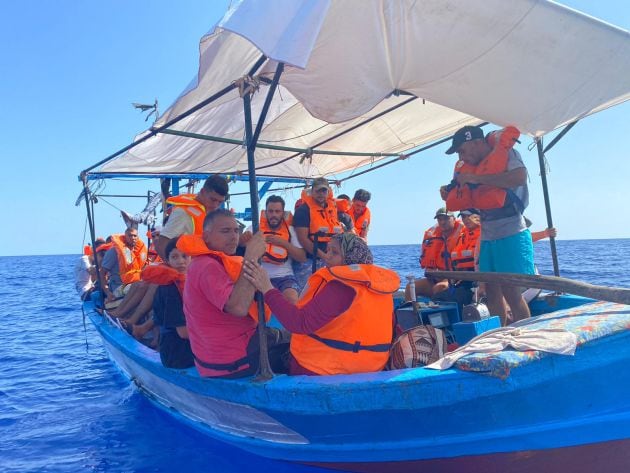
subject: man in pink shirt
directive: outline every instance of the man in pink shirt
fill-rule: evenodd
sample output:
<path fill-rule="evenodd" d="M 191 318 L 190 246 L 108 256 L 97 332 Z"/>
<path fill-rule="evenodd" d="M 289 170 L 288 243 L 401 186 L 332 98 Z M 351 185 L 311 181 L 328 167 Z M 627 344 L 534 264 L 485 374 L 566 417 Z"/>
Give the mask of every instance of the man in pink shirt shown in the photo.
<path fill-rule="evenodd" d="M 248 313 L 255 294 L 255 287 L 240 274 L 241 258 L 233 256 L 238 244 L 240 229 L 236 219 L 226 209 L 218 209 L 207 215 L 204 221 L 202 238 L 209 251 L 193 258 L 188 270 L 183 298 L 184 308 L 191 346 L 199 374 L 208 377 L 238 378 L 255 374 L 259 363 L 257 323 Z M 270 364 L 275 372 L 287 371 L 289 336 L 288 332 L 267 328 Z M 264 253 L 267 247 L 262 234 L 256 233 L 248 244 L 244 256 L 246 260 L 257 261 Z"/>

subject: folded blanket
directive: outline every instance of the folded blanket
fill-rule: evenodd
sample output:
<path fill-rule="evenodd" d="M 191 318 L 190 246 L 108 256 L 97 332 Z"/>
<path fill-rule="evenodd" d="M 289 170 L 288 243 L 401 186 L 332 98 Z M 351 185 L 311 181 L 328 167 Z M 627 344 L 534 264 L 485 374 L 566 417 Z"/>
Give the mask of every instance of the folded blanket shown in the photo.
<path fill-rule="evenodd" d="M 577 338 L 575 334 L 563 329 L 544 328 L 538 329 L 528 329 L 520 327 L 504 327 L 485 332 L 456 350 L 447 354 L 436 362 L 426 366 L 426 368 L 442 370 L 449 368 L 459 359 L 469 354 L 476 353 L 494 353 L 499 352 L 509 347 L 518 351 L 536 350 L 565 355 L 574 355 L 577 344 Z"/>

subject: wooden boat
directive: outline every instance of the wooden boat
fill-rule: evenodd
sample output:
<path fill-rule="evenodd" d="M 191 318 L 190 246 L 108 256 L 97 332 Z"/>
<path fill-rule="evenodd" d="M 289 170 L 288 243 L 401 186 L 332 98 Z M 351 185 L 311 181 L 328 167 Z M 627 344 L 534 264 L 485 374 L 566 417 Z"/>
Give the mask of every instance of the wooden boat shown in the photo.
<path fill-rule="evenodd" d="M 490 121 L 499 125 L 513 124 L 535 140 L 541 160 L 556 140 L 543 149 L 542 136 L 566 124 L 565 134 L 577 120 L 626 100 L 630 95 L 630 34 L 551 2 L 487 0 L 470 9 L 460 1 L 391 2 L 367 0 L 354 10 L 351 2 L 311 0 L 293 3 L 241 1 L 201 43 L 199 78 L 152 127 L 132 144 L 80 173 L 94 241 L 92 183 L 100 179 L 149 176 L 173 180 L 204 177 L 211 173 L 233 173 L 247 177 L 253 190 L 258 180 L 308 179 L 401 159 L 446 140 L 459 126 Z M 630 306 L 556 295 L 536 302 L 541 313 L 527 328 L 558 327 L 575 334 L 579 344 L 573 357 L 533 351 L 467 355 L 445 372 L 422 368 L 345 376 L 303 377 L 275 376 L 265 381 L 201 379 L 195 370 L 164 369 L 155 352 L 137 342 L 96 312 L 93 301 L 84 306 L 115 364 L 160 408 L 216 438 L 263 456 L 353 471 L 498 471 L 549 472 L 626 471 L 630 466 L 630 368 Z M 252 217 L 257 228 L 257 199 L 252 195 Z M 537 74 L 522 74 L 543 64 Z M 541 50 L 542 41 L 554 45 Z M 277 89 L 283 99 L 273 101 Z"/>
<path fill-rule="evenodd" d="M 243 380 L 212 380 L 199 377 L 196 369 L 176 370 L 163 367 L 156 352 L 140 343 L 93 310 L 93 303 L 86 303 L 87 314 L 101 336 L 111 359 L 142 393 L 169 413 L 213 437 L 262 456 L 353 471 L 532 471 L 598 471 L 603 458 L 612 471 L 623 471 L 630 463 L 630 402 L 626 393 L 630 383 L 630 370 L 626 367 L 630 356 L 630 306 L 611 303 L 593 302 L 539 316 L 535 326 L 563 326 L 577 334 L 580 344 L 574 356 L 509 351 L 464 357 L 453 370 L 438 371 L 421 368 L 354 375 L 312 377 L 279 375 L 266 382 Z M 588 302 L 579 298 L 564 296 L 553 301 L 556 307 Z"/>

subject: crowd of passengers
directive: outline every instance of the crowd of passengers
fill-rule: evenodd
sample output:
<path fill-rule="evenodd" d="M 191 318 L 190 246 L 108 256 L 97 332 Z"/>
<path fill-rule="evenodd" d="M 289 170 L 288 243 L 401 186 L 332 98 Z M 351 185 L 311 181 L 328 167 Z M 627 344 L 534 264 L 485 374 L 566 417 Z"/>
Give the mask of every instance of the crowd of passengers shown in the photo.
<path fill-rule="evenodd" d="M 360 188 L 353 197 L 339 195 L 335 200 L 327 179 L 317 177 L 296 204 L 294 215 L 287 211 L 282 197 L 270 195 L 260 216 L 260 230 L 255 234 L 249 229 L 244 231 L 231 212 L 221 207 L 228 194 L 228 182 L 220 176 L 210 176 L 197 194 L 185 194 L 167 199 L 171 212 L 159 234 L 152 234 L 154 247 L 148 248 L 139 237 L 137 224 L 127 218 L 125 234 L 98 241 L 79 262 L 77 288 L 85 301 L 96 288 L 104 295 L 106 314 L 119 322 L 135 337 L 159 350 L 162 364 L 173 369 L 195 367 L 204 377 L 239 378 L 255 374 L 259 364 L 258 306 L 255 297 L 257 291 L 263 294 L 266 319 L 273 313 L 283 328 L 265 327 L 269 359 L 274 373 L 328 375 L 378 371 L 385 367 L 396 332 L 393 295 L 401 285 L 396 272 L 374 264 L 367 240 L 371 216 L 367 205 L 372 195 Z M 496 266 L 485 270 L 506 271 L 496 262 L 515 252 L 505 238 L 514 240 L 514 235 L 484 241 L 483 230 L 487 224 L 499 235 L 502 227 L 518 228 L 519 255 L 528 261 L 510 265 L 510 272 L 533 273 L 529 266 L 532 237 L 522 213 L 527 192 L 517 205 L 508 201 L 500 209 L 480 210 L 471 206 L 460 210 L 461 222 L 444 206 L 434 214 L 438 223 L 425 232 L 419 265 L 426 270 L 476 270 L 480 259 Z M 460 164 L 491 158 L 497 147 L 475 127 L 465 127 L 455 134 L 450 152 L 459 152 Z M 470 283 L 435 279 L 428 274 L 415 282 L 415 292 L 430 297 L 454 297 L 460 304 L 469 301 L 472 293 Z M 516 319 L 526 316 L 512 293 L 501 293 L 501 288 L 485 287 L 491 296 L 501 295 L 499 313 L 506 325 L 510 313 Z M 516 182 L 522 197 L 525 181 L 505 179 L 505 174 L 522 174 L 518 161 L 497 173 L 496 187 Z M 492 186 L 491 172 L 474 181 Z M 475 169 L 466 174 L 460 168 L 457 174 L 472 183 Z M 555 229 L 547 229 L 533 237 L 555 236 Z M 498 247 L 500 259 L 484 247 Z M 448 188 L 440 190 L 448 205 Z M 508 146 L 506 155 L 512 160 L 512 146 Z M 465 204 L 478 203 L 473 195 Z M 523 252 L 523 235 L 529 246 Z M 95 274 L 94 267 L 100 268 L 100 278 Z"/>

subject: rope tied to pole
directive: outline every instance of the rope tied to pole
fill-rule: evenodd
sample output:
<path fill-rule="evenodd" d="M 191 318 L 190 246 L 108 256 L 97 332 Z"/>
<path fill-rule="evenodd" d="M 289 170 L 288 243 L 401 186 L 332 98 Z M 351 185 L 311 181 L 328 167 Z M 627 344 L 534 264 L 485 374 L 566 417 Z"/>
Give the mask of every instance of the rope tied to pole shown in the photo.
<path fill-rule="evenodd" d="M 310 165 L 311 163 L 312 165 L 313 153 L 313 149 L 311 148 L 307 148 L 306 152 L 304 153 L 300 159 L 300 164 L 303 164 L 305 160 L 308 160 Z"/>
<path fill-rule="evenodd" d="M 261 81 L 258 77 L 254 77 L 247 75 L 235 80 L 233 83 L 238 87 L 239 95 L 242 99 L 246 95 L 252 95 L 259 90 Z"/>

